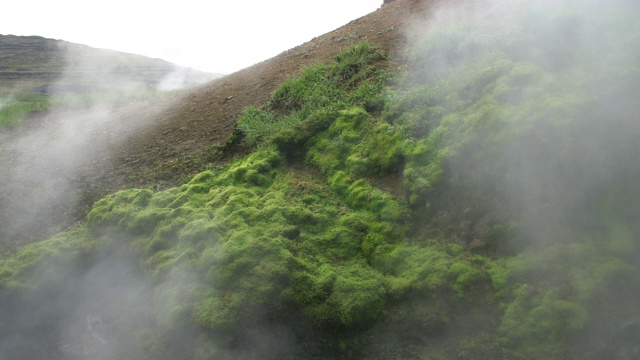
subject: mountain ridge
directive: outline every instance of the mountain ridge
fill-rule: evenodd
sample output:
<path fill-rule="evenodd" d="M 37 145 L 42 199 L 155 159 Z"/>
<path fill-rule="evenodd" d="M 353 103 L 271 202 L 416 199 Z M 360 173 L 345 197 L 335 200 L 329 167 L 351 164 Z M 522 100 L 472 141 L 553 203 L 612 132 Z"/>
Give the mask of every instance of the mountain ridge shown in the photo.
<path fill-rule="evenodd" d="M 118 81 L 125 80 L 139 82 L 143 90 L 155 90 L 166 77 L 173 73 L 182 72 L 184 86 L 191 86 L 209 81 L 222 76 L 222 74 L 212 74 L 173 64 L 164 60 L 140 55 L 93 47 L 57 39 L 34 36 L 0 35 L 0 95 L 15 93 L 44 95 L 48 94 L 61 95 L 65 93 L 78 93 L 95 90 L 95 84 L 86 83 L 97 78 L 102 82 L 112 83 L 101 85 L 107 90 L 118 90 Z M 56 83 L 56 88 L 51 87 Z"/>

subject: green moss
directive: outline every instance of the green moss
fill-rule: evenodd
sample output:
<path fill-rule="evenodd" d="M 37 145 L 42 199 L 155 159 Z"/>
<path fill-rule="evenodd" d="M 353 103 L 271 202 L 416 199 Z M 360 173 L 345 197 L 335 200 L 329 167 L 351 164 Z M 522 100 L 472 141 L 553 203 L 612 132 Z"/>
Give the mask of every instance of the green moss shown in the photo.
<path fill-rule="evenodd" d="M 570 331 L 580 329 L 588 322 L 588 314 L 585 308 L 574 302 L 563 300 L 552 290 L 542 293 L 538 293 L 532 288 L 524 286 L 515 291 L 516 298 L 507 309 L 503 318 L 500 330 L 507 342 L 518 345 L 537 357 L 542 356 L 551 356 L 548 358 L 561 358 L 558 349 L 562 349 L 565 341 Z M 533 351 L 533 346 L 540 347 Z"/>
<path fill-rule="evenodd" d="M 338 55 L 332 64 L 318 64 L 304 69 L 299 77 L 286 80 L 274 93 L 268 109 L 259 110 L 254 107 L 247 107 L 237 126 L 245 135 L 246 140 L 256 144 L 266 140 L 272 141 L 284 150 L 293 151 L 298 145 L 315 134 L 318 129 L 326 127 L 325 114 L 353 106 L 373 108 L 375 104 L 380 103 L 381 91 L 384 82 L 383 67 L 385 57 L 380 50 L 365 42 L 349 48 Z"/>
<path fill-rule="evenodd" d="M 433 247 L 421 247 L 401 245 L 380 245 L 372 255 L 372 265 L 387 276 L 392 296 L 401 297 L 408 291 L 434 291 L 445 288 L 448 284 L 449 268 L 454 260 L 448 254 L 437 246 Z"/>
<path fill-rule="evenodd" d="M 306 146 L 308 150 L 307 161 L 318 166 L 326 175 L 338 169 L 344 169 L 349 173 L 360 176 L 385 175 L 396 170 L 396 165 L 400 158 L 401 136 L 394 128 L 387 123 L 383 123 L 371 118 L 362 108 L 352 108 L 340 112 L 326 132 L 321 132 L 309 141 Z"/>
<path fill-rule="evenodd" d="M 387 290 L 383 274 L 369 266 L 362 250 L 363 239 L 377 237 L 376 247 L 396 240 L 403 232 L 394 223 L 403 211 L 402 206 L 386 192 L 376 189 L 363 179 L 353 181 L 346 176 L 326 184 L 313 177 L 302 175 L 295 171 L 282 172 L 283 158 L 278 150 L 267 148 L 250 155 L 218 173 L 205 172 L 179 188 L 155 194 L 145 191 L 133 191 L 115 194 L 97 205 L 91 217 L 91 226 L 96 229 L 107 226 L 135 236 L 133 246 L 141 251 L 143 268 L 159 277 L 168 276 L 177 268 L 191 269 L 198 275 L 192 280 L 199 293 L 187 308 L 167 304 L 167 319 L 174 319 L 190 309 L 194 321 L 201 326 L 213 330 L 238 331 L 237 325 L 255 316 L 274 316 L 264 309 L 278 308 L 280 302 L 294 302 L 313 323 L 351 328 L 358 327 L 376 322 L 383 312 Z M 343 113 L 342 130 L 362 125 L 370 116 L 360 109 Z M 265 180 L 256 181 L 256 176 L 262 176 Z M 175 290 L 166 289 L 167 295 Z"/>
<path fill-rule="evenodd" d="M 508 284 L 509 278 L 509 271 L 500 264 L 496 264 L 496 266 L 492 267 L 489 272 L 494 290 L 499 292 Z"/>
<path fill-rule="evenodd" d="M 71 232 L 62 233 L 48 240 L 27 245 L 10 258 L 0 260 L 0 286 L 12 288 L 21 288 L 27 286 L 34 286 L 48 281 L 53 282 L 62 281 L 69 271 L 68 266 L 77 261 L 80 257 L 85 256 L 104 244 L 100 241 L 92 238 L 84 229 Z"/>
<path fill-rule="evenodd" d="M 131 212 L 137 211 L 145 208 L 149 203 L 153 194 L 152 191 L 144 189 L 134 189 L 118 192 L 99 201 L 94 205 L 91 211 L 88 215 L 88 225 L 93 228 L 100 226 L 113 226 L 117 225 L 121 222 L 131 221 L 132 217 L 130 216 Z"/>
<path fill-rule="evenodd" d="M 197 324 L 206 328 L 217 329 L 221 329 L 230 328 L 240 320 L 239 315 L 243 308 L 246 300 L 242 293 L 231 293 L 226 296 L 217 295 L 212 293 L 208 293 L 202 296 L 204 299 L 198 302 L 193 309 L 193 319 Z"/>
<path fill-rule="evenodd" d="M 381 275 L 368 267 L 356 263 L 343 271 L 344 276 L 339 276 L 334 283 L 333 290 L 328 302 L 330 306 L 335 306 L 341 324 L 347 326 L 359 326 L 371 324 L 379 318 L 382 312 L 384 304 L 385 290 L 383 286 Z"/>
<path fill-rule="evenodd" d="M 469 264 L 462 262 L 453 263 L 449 269 L 450 276 L 454 277 L 455 281 L 453 287 L 458 296 L 462 297 L 468 294 L 473 287 L 479 285 L 482 281 L 486 279 L 486 274 L 485 274 Z"/>
<path fill-rule="evenodd" d="M 385 292 L 381 275 L 361 262 L 350 262 L 340 266 L 325 264 L 319 267 L 315 276 L 303 275 L 296 278 L 295 296 L 299 302 L 305 304 L 305 313 L 321 325 L 338 325 L 348 327 L 358 327 L 373 323 L 381 316 L 385 300 Z"/>

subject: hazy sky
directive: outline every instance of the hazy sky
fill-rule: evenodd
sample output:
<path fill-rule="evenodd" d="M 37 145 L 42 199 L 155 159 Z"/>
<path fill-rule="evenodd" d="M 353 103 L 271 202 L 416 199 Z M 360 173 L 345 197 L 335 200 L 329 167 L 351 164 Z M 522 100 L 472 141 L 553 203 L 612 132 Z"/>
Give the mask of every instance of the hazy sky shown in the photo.
<path fill-rule="evenodd" d="M 269 58 L 376 10 L 382 4 L 382 0 L 336 0 L 314 1 L 286 0 L 251 0 L 245 1 L 223 0 L 140 1 L 134 0 L 88 1 L 70 0 L 35 0 L 31 1 L 10 1 L 3 4 L 0 16 L 0 34 L 35 35 L 103 48 L 133 53 L 161 59 L 209 72 L 230 73 Z"/>

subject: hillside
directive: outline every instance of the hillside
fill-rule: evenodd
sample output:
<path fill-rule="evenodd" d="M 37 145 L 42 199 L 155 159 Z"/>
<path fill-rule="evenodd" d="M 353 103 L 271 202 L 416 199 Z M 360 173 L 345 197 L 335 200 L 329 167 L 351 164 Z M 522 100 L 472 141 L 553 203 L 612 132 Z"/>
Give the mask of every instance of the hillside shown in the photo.
<path fill-rule="evenodd" d="M 77 152 L 92 152 L 101 160 L 106 160 L 104 150 L 114 144 L 105 144 L 104 129 L 98 131 L 99 111 L 112 112 L 126 104 L 157 96 L 160 92 L 191 87 L 219 78 L 222 74 L 210 74 L 183 67 L 161 60 L 35 36 L 0 35 L 0 135 L 4 156 L 0 157 L 3 171 L 0 177 L 4 185 L 0 191 L 0 223 L 5 224 L 0 230 L 2 252 L 25 242 L 39 240 L 64 228 L 86 216 L 86 207 L 109 190 L 93 190 L 95 176 L 81 184 L 68 184 L 81 190 L 73 194 L 55 184 L 64 183 L 70 178 L 94 175 L 96 168 L 87 167 L 80 170 L 81 164 L 69 158 L 66 165 L 61 164 L 61 157 L 70 157 Z M 8 118 L 19 117 L 23 112 L 27 116 L 21 127 L 3 123 Z M 19 180 L 21 172 L 43 174 L 34 182 Z M 97 194 L 79 204 L 76 198 L 84 190 Z M 137 114 L 119 118 L 130 125 L 139 122 Z M 40 192 L 33 193 L 33 189 L 55 189 L 44 198 Z M 92 150 L 81 148 L 80 143 L 93 143 Z M 86 132 L 81 135 L 72 134 L 81 127 Z M 21 199 L 16 206 L 10 196 Z M 138 110 L 120 110 L 132 114 Z M 19 218 L 30 218 L 25 223 Z"/>
<path fill-rule="evenodd" d="M 58 126 L 59 121 L 69 121 L 69 114 L 45 117 L 37 115 L 26 122 L 24 127 L 13 131 L 2 139 L 3 149 L 6 155 L 0 158 L 3 168 L 23 167 L 15 171 L 29 174 L 15 180 L 7 179 L 11 171 L 0 174 L 2 182 L 7 185 L 0 189 L 0 223 L 11 224 L 0 228 L 0 238 L 4 239 L 3 249 L 13 249 L 18 244 L 38 240 L 62 230 L 83 219 L 93 203 L 103 196 L 119 189 L 152 186 L 162 188 L 176 185 L 210 166 L 225 164 L 236 155 L 232 151 L 218 156 L 215 149 L 227 142 L 243 109 L 248 105 L 262 106 L 268 101 L 272 92 L 286 79 L 299 73 L 305 66 L 330 60 L 340 51 L 365 38 L 396 54 L 399 62 L 406 36 L 402 29 L 411 26 L 405 21 L 413 15 L 425 16 L 429 13 L 422 2 L 408 1 L 386 5 L 379 10 L 270 59 L 187 92 L 178 92 L 143 101 L 131 101 L 125 106 L 114 107 L 110 102 L 89 104 L 90 108 L 109 109 L 109 123 L 99 120 L 86 121 L 96 117 L 94 113 L 80 116 L 73 126 Z M 79 138 L 72 133 L 64 134 L 70 129 L 83 128 L 82 133 L 90 138 Z M 61 161 L 59 153 L 84 154 L 80 163 L 72 155 Z M 26 165 L 14 160 L 18 158 L 35 159 Z M 53 189 L 45 194 L 31 191 L 35 188 Z M 41 137 L 41 133 L 57 133 L 55 137 Z M 145 131 L 129 131 L 133 128 L 143 128 Z M 58 153 L 48 150 L 60 147 Z M 16 201 L 8 201 L 10 197 L 20 199 Z M 25 148 L 21 143 L 31 144 Z M 56 142 L 55 138 L 66 140 Z"/>
<path fill-rule="evenodd" d="M 63 95 L 93 92 L 115 92 L 127 88 L 131 91 L 145 91 L 154 90 L 162 84 L 171 81 L 168 77 L 180 75 L 181 84 L 173 84 L 174 89 L 180 86 L 191 86 L 215 79 L 222 75 L 204 73 L 193 69 L 183 68 L 162 60 L 108 50 L 92 48 L 88 46 L 34 36 L 0 35 L 0 99 L 12 94 L 28 95 L 32 94 L 43 95 L 52 94 Z"/>
<path fill-rule="evenodd" d="M 640 314 L 640 223 L 638 95 L 640 91 L 640 27 L 635 19 L 640 7 L 636 2 L 567 1 L 427 1 L 395 0 L 375 12 L 269 60 L 194 89 L 147 98 L 68 107 L 32 115 L 2 135 L 4 211 L 14 235 L 41 233 L 0 259 L 0 358 L 102 359 L 630 359 L 639 358 Z"/>

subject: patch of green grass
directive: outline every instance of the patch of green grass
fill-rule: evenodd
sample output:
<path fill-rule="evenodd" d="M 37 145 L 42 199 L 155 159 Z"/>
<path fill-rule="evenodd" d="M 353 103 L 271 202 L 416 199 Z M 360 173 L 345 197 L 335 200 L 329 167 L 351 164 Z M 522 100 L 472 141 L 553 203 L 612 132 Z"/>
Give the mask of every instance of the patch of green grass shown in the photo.
<path fill-rule="evenodd" d="M 505 311 L 500 330 L 505 337 L 505 341 L 518 344 L 520 354 L 536 358 L 559 359 L 566 358 L 567 354 L 566 345 L 567 337 L 570 332 L 581 329 L 586 325 L 589 319 L 587 309 L 578 303 L 563 299 L 553 289 L 539 294 L 535 288 L 524 285 L 514 292 L 516 298 Z"/>
<path fill-rule="evenodd" d="M 382 90 L 385 80 L 385 65 L 386 55 L 369 43 L 365 42 L 353 46 L 338 55 L 333 63 L 327 64 L 320 63 L 304 69 L 299 77 L 286 80 L 274 93 L 267 109 L 247 108 L 238 123 L 238 127 L 245 135 L 250 144 L 273 140 L 276 134 L 304 127 L 310 122 L 324 114 L 356 106 L 372 110 L 378 109 L 382 101 Z"/>
<path fill-rule="evenodd" d="M 134 94 L 118 92 L 109 92 L 86 94 L 79 94 L 60 96 L 50 96 L 46 95 L 21 93 L 17 94 L 11 94 L 6 98 L 9 100 L 0 100 L 0 130 L 19 126 L 27 115 L 31 113 L 45 112 L 54 107 L 60 107 L 71 108 L 81 106 L 87 104 L 108 103 L 114 105 L 128 103 L 134 100 L 146 99 L 151 97 L 160 96 L 167 93 L 158 91 L 142 91 Z"/>
<path fill-rule="evenodd" d="M 86 256 L 99 247 L 104 246 L 103 242 L 89 236 L 85 229 L 59 234 L 48 240 L 28 245 L 22 248 L 14 255 L 6 259 L 0 259 L 0 285 L 4 288 L 26 288 L 33 287 L 46 281 L 55 282 L 62 282 L 68 271 L 74 271 L 67 266 Z"/>
<path fill-rule="evenodd" d="M 0 103 L 0 130 L 3 129 L 15 127 L 19 125 L 27 114 L 35 112 L 39 112 L 47 110 L 50 104 L 46 101 L 38 101 L 34 102 L 30 101 L 31 102 L 13 102 L 2 105 Z"/>
<path fill-rule="evenodd" d="M 296 113 L 286 116 L 277 116 L 275 113 L 259 110 L 253 107 L 249 107 L 244 110 L 242 117 L 238 121 L 237 129 L 243 133 L 244 137 L 247 142 L 256 144 L 272 138 L 278 133 L 294 127 L 300 124 L 301 120 Z"/>

